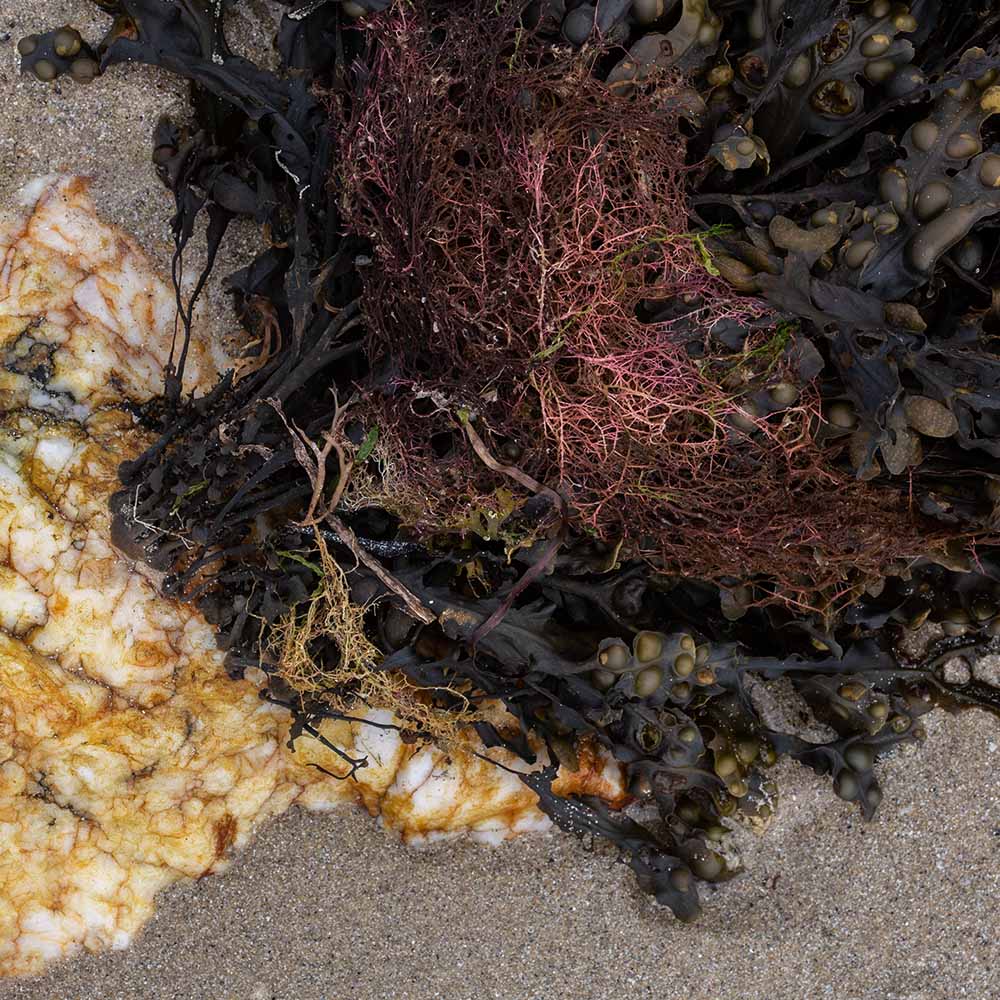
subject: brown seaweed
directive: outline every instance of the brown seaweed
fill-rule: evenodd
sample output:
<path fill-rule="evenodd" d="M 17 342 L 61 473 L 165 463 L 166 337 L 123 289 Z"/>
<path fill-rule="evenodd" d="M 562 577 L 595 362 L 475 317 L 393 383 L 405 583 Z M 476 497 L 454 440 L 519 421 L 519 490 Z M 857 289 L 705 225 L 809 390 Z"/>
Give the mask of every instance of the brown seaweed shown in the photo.
<path fill-rule="evenodd" d="M 691 254 L 756 308 L 700 326 L 697 295 L 654 298 L 636 305 L 646 325 L 667 321 L 690 363 L 739 388 L 739 412 L 727 412 L 725 443 L 744 493 L 765 460 L 753 445 L 790 423 L 793 404 L 811 392 L 798 451 L 808 452 L 808 489 L 781 494 L 791 511 L 748 504 L 763 525 L 787 513 L 799 535 L 768 564 L 728 550 L 714 516 L 661 505 L 634 537 L 585 529 L 564 484 L 539 475 L 530 450 L 546 434 L 538 411 L 513 434 L 497 372 L 466 366 L 430 338 L 435 321 L 458 328 L 471 358 L 488 340 L 461 315 L 431 317 L 391 281 L 388 249 L 345 218 L 343 132 L 383 80 L 375 75 L 387 3 L 308 3 L 286 13 L 278 37 L 279 70 L 261 69 L 228 48 L 221 3 L 119 0 L 109 37 L 86 53 L 105 71 L 125 60 L 158 65 L 193 82 L 191 125 L 161 122 L 153 138 L 153 162 L 174 197 L 175 277 L 195 226 L 205 222 L 210 258 L 193 297 L 177 302 L 186 333 L 165 375 L 165 394 L 140 415 L 159 440 L 119 472 L 123 486 L 113 503 L 115 544 L 165 573 L 164 592 L 197 605 L 217 630 L 233 676 L 258 665 L 274 677 L 268 696 L 294 712 L 298 734 L 351 700 L 351 684 L 307 697 L 281 681 L 268 634 L 303 613 L 323 576 L 318 545 L 328 546 L 361 606 L 384 671 L 402 671 L 444 718 L 486 701 L 500 701 L 516 725 L 475 724 L 484 746 L 503 746 L 540 768 L 520 776 L 563 830 L 614 842 L 646 891 L 687 921 L 700 911 L 698 883 L 724 881 L 734 869 L 712 845 L 734 816 L 762 822 L 775 806 L 769 768 L 784 754 L 829 777 L 835 793 L 871 818 L 882 799 L 875 764 L 901 742 L 922 738 L 919 718 L 935 704 L 1000 710 L 998 690 L 976 672 L 944 669 L 957 655 L 975 660 L 993 649 L 1000 625 L 994 477 L 989 462 L 1000 449 L 995 291 L 997 285 L 995 81 L 1000 58 L 969 3 L 916 5 L 753 2 L 429 4 L 420 45 L 496 36 L 490 58 L 533 60 L 546 81 L 504 120 L 531 121 L 535 96 L 592 95 L 594 83 L 663 98 L 661 73 L 682 71 L 697 97 L 665 118 L 698 164 L 685 172 Z M 180 391 L 193 307 L 232 219 L 249 216 L 268 232 L 271 246 L 229 279 L 249 347 L 210 394 L 188 399 Z M 373 489 L 345 502 L 348 475 L 379 484 L 388 425 L 375 418 L 402 414 L 411 436 L 392 439 L 446 504 L 488 482 L 495 510 L 478 505 L 463 526 L 408 522 Z M 633 805 L 618 813 L 599 800 L 554 794 L 555 762 L 571 763 L 582 740 L 600 746 L 622 766 Z M 814 743 L 757 709 L 753 688 L 784 678 L 834 735 Z M 62 28 L 22 44 L 23 67 L 44 80 L 38 63 L 69 49 Z M 897 654 L 902 636 L 930 620 L 946 633 L 918 664 Z M 556 341 L 540 359 L 503 355 L 496 371 L 536 372 L 568 367 Z M 859 530 L 865 516 L 886 535 L 907 524 L 906 546 L 866 564 L 875 537 Z M 370 219 L 390 215 L 391 194 L 370 183 L 353 192 Z M 307 653 L 317 665 L 338 660 L 338 635 L 312 636 Z M 817 513 L 832 493 L 851 500 L 829 533 Z M 454 148 L 449 172 L 475 169 L 476 149 Z M 406 739 L 429 739 L 421 720 L 400 715 Z M 446 100 L 460 107 L 472 75 L 453 81 Z M 698 546 L 700 578 L 677 555 Z M 678 541 L 658 559 L 658 532 Z M 551 54 L 556 38 L 584 51 Z M 462 18 L 484 18 L 461 36 Z M 577 78 L 550 75 L 565 64 Z"/>

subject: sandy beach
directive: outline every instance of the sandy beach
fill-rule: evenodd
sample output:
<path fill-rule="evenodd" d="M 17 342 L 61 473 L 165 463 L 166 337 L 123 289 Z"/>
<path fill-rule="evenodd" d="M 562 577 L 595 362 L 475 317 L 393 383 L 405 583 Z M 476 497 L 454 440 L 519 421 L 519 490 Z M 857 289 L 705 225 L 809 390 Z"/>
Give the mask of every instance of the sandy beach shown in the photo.
<path fill-rule="evenodd" d="M 530 837 L 494 849 L 457 841 L 428 850 L 407 849 L 360 811 L 310 815 L 294 809 L 270 825 L 226 873 L 165 892 L 152 922 L 127 951 L 84 956 L 53 967 L 40 979 L 0 982 L 0 1000 L 346 1000 L 350 998 L 656 998 L 660 1000 L 987 1000 L 1000 994 L 1000 788 L 1000 722 L 974 710 L 954 718 L 937 711 L 926 719 L 927 743 L 902 749 L 878 768 L 886 797 L 873 823 L 833 796 L 828 781 L 786 761 L 776 769 L 782 800 L 766 834 L 737 833 L 746 873 L 707 896 L 702 920 L 686 927 L 642 896 L 611 850 L 594 850 L 560 833 Z M 160 113 L 184 111 L 185 85 L 144 67 L 121 67 L 86 88 L 67 82 L 51 87 L 18 76 L 15 44 L 22 35 L 69 21 L 93 40 L 104 21 L 84 2 L 28 0 L 0 18 L 0 205 L 25 181 L 43 172 L 70 171 L 92 176 L 94 198 L 103 217 L 125 228 L 164 267 L 169 261 L 169 200 L 149 162 L 149 134 Z M 208 293 L 204 319 L 221 335 L 231 325 L 220 277 L 237 265 L 252 235 L 231 244 Z M 267 47 L 273 7 L 254 2 L 232 33 L 235 47 Z"/>
<path fill-rule="evenodd" d="M 783 801 L 766 836 L 744 838 L 747 873 L 708 898 L 701 922 L 687 927 L 647 901 L 609 851 L 592 852 L 562 833 L 531 837 L 494 849 L 457 841 L 431 850 L 408 850 L 358 811 L 321 815 L 292 811 L 269 826 L 227 874 L 176 888 L 162 895 L 157 914 L 130 950 L 80 958 L 54 967 L 43 978 L 0 984 L 2 1000 L 308 1000 L 468 998 L 677 998 L 681 1000 L 951 1000 L 995 997 L 1000 948 L 996 931 L 1000 842 L 1000 796 L 991 777 L 1000 760 L 996 720 L 976 711 L 956 720 L 938 713 L 929 718 L 927 745 L 903 751 L 880 768 L 887 796 L 876 820 L 866 825 L 817 778 L 794 765 L 779 768 Z"/>

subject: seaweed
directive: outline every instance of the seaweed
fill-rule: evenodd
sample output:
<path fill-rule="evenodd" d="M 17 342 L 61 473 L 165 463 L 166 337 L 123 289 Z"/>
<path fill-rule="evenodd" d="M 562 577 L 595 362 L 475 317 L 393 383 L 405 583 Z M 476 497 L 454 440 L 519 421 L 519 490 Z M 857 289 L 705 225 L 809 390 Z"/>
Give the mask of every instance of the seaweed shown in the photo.
<path fill-rule="evenodd" d="M 365 705 L 389 705 L 406 740 L 447 742 L 467 731 L 522 758 L 541 809 L 566 831 L 613 842 L 645 891 L 686 921 L 700 912 L 699 883 L 725 881 L 739 869 L 723 843 L 733 822 L 764 827 L 778 800 L 770 768 L 784 755 L 829 778 L 833 792 L 870 819 L 882 800 L 877 763 L 901 743 L 922 739 L 921 717 L 933 707 L 1000 709 L 996 679 L 981 665 L 1000 635 L 998 537 L 997 278 L 996 16 L 979 21 L 974 3 L 856 4 L 770 0 L 392 4 L 379 0 L 285 5 L 273 71 L 235 54 L 225 40 L 225 3 L 112 0 L 110 33 L 93 48 L 65 28 L 22 42 L 22 67 L 44 81 L 82 52 L 105 72 L 125 60 L 160 66 L 192 82 L 191 122 L 158 124 L 152 162 L 174 197 L 175 278 L 182 335 L 164 375 L 164 393 L 139 414 L 156 442 L 122 468 L 112 507 L 114 544 L 163 572 L 163 591 L 196 606 L 216 628 L 232 676 L 260 666 L 269 679 L 264 696 L 293 712 L 293 739 Z M 194 307 L 234 217 L 254 219 L 269 246 L 228 280 L 246 337 L 232 370 L 200 398 L 180 392 Z M 597 748 L 621 767 L 629 807 L 554 792 L 559 764 L 574 768 L 583 747 Z M 208 235 L 208 264 L 186 301 L 179 282 L 185 248 L 202 222 Z M 804 730 L 768 708 L 764 692 L 789 684 L 815 727 Z M 916 659 L 900 652 L 929 623 L 941 633 Z M 9 363 L 41 365 L 29 345 Z M 339 750 L 352 774 L 366 763 Z"/>
<path fill-rule="evenodd" d="M 99 72 L 98 54 L 87 44 L 77 30 L 69 25 L 43 33 L 25 36 L 19 40 L 17 47 L 23 72 L 32 72 L 40 81 L 51 82 L 63 75 L 70 75 L 78 83 L 85 84 L 91 82 Z"/>
<path fill-rule="evenodd" d="M 822 2 L 787 5 L 781 0 L 756 0 L 748 17 L 748 33 L 754 45 L 738 59 L 738 88 L 751 97 L 749 112 L 754 114 L 754 129 L 766 143 L 771 156 L 783 160 L 796 148 L 805 135 L 834 136 L 858 120 L 878 94 L 869 95 L 859 78 L 895 97 L 923 82 L 910 71 L 915 49 L 906 36 L 917 29 L 919 21 L 898 5 L 873 3 L 840 19 L 830 16 L 830 5 Z"/>

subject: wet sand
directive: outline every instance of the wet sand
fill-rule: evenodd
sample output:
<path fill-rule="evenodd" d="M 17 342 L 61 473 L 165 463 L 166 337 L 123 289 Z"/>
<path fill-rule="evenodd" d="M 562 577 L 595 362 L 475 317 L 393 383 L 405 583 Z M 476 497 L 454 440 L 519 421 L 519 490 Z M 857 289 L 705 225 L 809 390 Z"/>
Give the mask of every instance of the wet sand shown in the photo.
<path fill-rule="evenodd" d="M 886 798 L 872 824 L 833 796 L 828 782 L 790 763 L 776 769 L 783 800 L 765 836 L 739 835 L 747 872 L 708 897 L 700 923 L 684 927 L 636 891 L 631 875 L 606 849 L 592 850 L 561 833 L 529 838 L 494 849 L 458 842 L 420 851 L 405 848 L 359 811 L 311 816 L 294 810 L 269 826 L 226 874 L 175 888 L 162 895 L 158 913 L 129 951 L 84 956 L 56 966 L 40 979 L 0 982 L 0 1000 L 268 1000 L 339 1000 L 349 998 L 654 998 L 658 1000 L 990 1000 L 1000 994 L 1000 749 L 1000 722 L 980 711 L 953 718 L 938 712 L 927 718 L 927 744 L 903 749 L 879 767 Z M 149 135 L 159 113 L 184 110 L 184 85 L 143 67 L 124 67 L 85 89 L 66 81 L 56 90 L 18 77 L 13 47 L 21 35 L 69 20 L 91 38 L 105 21 L 85 2 L 30 0 L 0 18 L 0 203 L 30 177 L 58 169 L 91 174 L 95 199 L 105 217 L 129 230 L 165 266 L 169 260 L 169 199 L 149 164 Z M 205 318 L 221 334 L 231 326 L 218 278 L 210 289 Z M 267 44 L 270 35 L 247 20 L 236 26 L 232 40 Z M 247 230 L 217 271 L 236 266 L 253 236 Z M 266 20 L 273 7 L 255 2 L 252 17 Z"/>
<path fill-rule="evenodd" d="M 902 751 L 879 768 L 887 794 L 876 820 L 867 825 L 821 781 L 793 764 L 778 769 L 783 800 L 772 826 L 762 838 L 747 836 L 746 874 L 711 895 L 699 924 L 684 926 L 636 892 L 630 873 L 607 851 L 592 851 L 561 833 L 527 838 L 493 849 L 460 842 L 420 851 L 405 848 L 358 811 L 321 815 L 292 811 L 268 827 L 226 874 L 169 890 L 145 932 L 128 951 L 87 956 L 58 965 L 40 980 L 0 983 L 0 1000 L 348 1000 L 452 998 L 656 998 L 660 1000 L 992 1000 L 1000 974 L 997 909 L 1000 887 L 1000 798 L 994 776 L 1000 763 L 998 724 L 976 711 L 956 720 L 936 712 L 928 721 L 928 744 Z"/>

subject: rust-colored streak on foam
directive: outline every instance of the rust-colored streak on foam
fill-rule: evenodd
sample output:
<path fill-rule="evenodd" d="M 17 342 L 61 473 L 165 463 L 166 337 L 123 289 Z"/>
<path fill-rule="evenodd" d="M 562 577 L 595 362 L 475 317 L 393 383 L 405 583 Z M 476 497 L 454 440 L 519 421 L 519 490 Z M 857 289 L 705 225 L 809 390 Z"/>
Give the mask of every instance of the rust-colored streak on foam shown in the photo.
<path fill-rule="evenodd" d="M 578 763 L 577 769 L 572 771 L 561 770 L 552 786 L 554 792 L 561 796 L 577 795 L 582 796 L 593 796 L 605 799 L 613 809 L 622 809 L 632 800 L 622 785 L 620 768 L 615 762 L 602 755 L 591 741 L 585 740 L 577 748 L 576 752 Z"/>
<path fill-rule="evenodd" d="M 0 635 L 0 974 L 25 974 L 79 949 L 123 948 L 151 915 L 155 894 L 170 882 L 222 871 L 262 822 L 296 803 L 316 810 L 356 801 L 412 842 L 463 833 L 491 842 L 548 825 L 530 791 L 516 777 L 470 755 L 403 744 L 396 731 L 343 722 L 324 722 L 323 735 L 371 761 L 355 781 L 339 781 L 308 765 L 315 762 L 336 775 L 343 764 L 315 740 L 301 739 L 294 753 L 287 749 L 288 713 L 262 701 L 254 684 L 226 677 L 210 626 L 190 608 L 159 597 L 153 573 L 123 558 L 111 544 L 107 499 L 117 484 L 116 465 L 147 444 L 119 403 L 146 400 L 159 392 L 173 326 L 173 294 L 129 238 L 99 222 L 81 179 L 50 177 L 29 184 L 12 212 L 0 219 Z M 560 779 L 564 789 L 621 800 L 621 778 L 597 753 L 583 751 L 578 772 Z M 223 359 L 211 345 L 194 343 L 187 389 L 206 389 Z M 29 377 L 41 356 L 48 358 L 44 385 Z M 376 721 L 392 721 L 389 711 L 373 711 Z"/>
<path fill-rule="evenodd" d="M 217 859 L 222 859 L 236 840 L 237 830 L 237 823 L 235 818 L 227 813 L 215 825 L 215 850 Z"/>

